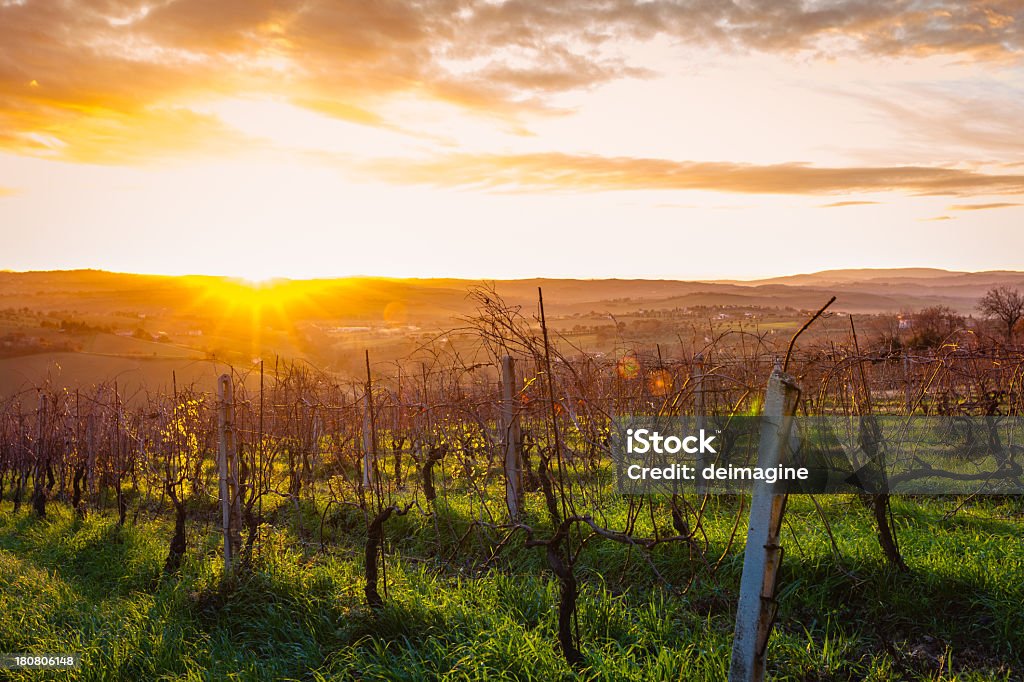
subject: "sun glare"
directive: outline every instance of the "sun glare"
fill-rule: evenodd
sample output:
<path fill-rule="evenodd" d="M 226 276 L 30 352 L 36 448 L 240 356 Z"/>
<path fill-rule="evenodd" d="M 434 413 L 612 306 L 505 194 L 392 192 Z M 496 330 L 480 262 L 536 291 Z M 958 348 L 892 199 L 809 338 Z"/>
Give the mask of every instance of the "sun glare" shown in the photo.
<path fill-rule="evenodd" d="M 242 276 L 237 279 L 243 283 L 252 287 L 263 287 L 273 282 L 277 278 L 272 275 L 251 275 L 249 276 Z"/>
<path fill-rule="evenodd" d="M 287 281 L 291 278 L 285 276 L 278 270 L 272 269 L 269 263 L 251 263 L 226 273 L 227 281 L 245 285 L 254 288 L 265 288 L 271 285 Z"/>

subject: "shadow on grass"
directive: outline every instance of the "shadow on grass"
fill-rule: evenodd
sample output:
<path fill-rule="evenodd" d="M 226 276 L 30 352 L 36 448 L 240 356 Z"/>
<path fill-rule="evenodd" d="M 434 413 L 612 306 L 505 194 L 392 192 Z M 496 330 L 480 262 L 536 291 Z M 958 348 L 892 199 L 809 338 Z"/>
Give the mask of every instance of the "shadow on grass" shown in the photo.
<path fill-rule="evenodd" d="M 898 659 L 910 657 L 903 664 L 913 668 L 914 658 L 942 656 L 948 651 L 955 659 L 974 662 L 993 670 L 1024 670 L 1024 617 L 1020 609 L 1020 585 L 1012 582 L 997 582 L 948 576 L 920 569 L 907 574 L 899 573 L 880 563 L 856 565 L 852 573 L 844 573 L 833 564 L 784 564 L 780 580 L 781 609 L 777 625 L 783 631 L 802 632 L 821 638 L 829 628 L 848 638 L 870 642 L 867 653 L 887 652 Z"/>
<path fill-rule="evenodd" d="M 51 505 L 49 517 L 41 519 L 29 513 L 20 513 L 15 518 L 7 514 L 0 532 L 0 547 L 14 552 L 35 566 L 58 574 L 86 599 L 92 602 L 101 602 L 110 598 L 124 596 L 134 591 L 152 592 L 161 574 L 162 558 L 157 550 L 163 540 L 140 528 L 129 525 L 120 528 L 113 518 L 97 515 L 81 519 L 68 510 Z"/>

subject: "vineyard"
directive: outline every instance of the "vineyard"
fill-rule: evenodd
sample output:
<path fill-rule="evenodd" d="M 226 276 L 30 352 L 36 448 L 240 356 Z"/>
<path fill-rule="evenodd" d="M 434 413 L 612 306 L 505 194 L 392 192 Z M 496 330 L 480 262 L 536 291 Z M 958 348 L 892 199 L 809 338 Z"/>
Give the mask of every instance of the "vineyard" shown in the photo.
<path fill-rule="evenodd" d="M 96 386 L 40 386 L 0 405 L 0 652 L 79 652 L 83 662 L 67 679 L 222 679 L 235 670 L 243 679 L 724 679 L 727 675 L 751 500 L 746 495 L 623 495 L 616 491 L 609 442 L 616 415 L 760 415 L 772 370 L 784 368 L 798 390 L 792 408 L 797 415 L 910 415 L 1019 416 L 1024 414 L 1024 351 L 960 329 L 932 348 L 912 351 L 878 343 L 851 317 L 844 331 L 782 339 L 755 331 L 707 331 L 706 341 L 672 348 L 629 347 L 608 355 L 587 353 L 549 331 L 541 304 L 535 316 L 505 304 L 491 290 L 474 290 L 477 313 L 403 362 L 377 366 L 367 351 L 365 376 L 348 380 L 284 358 L 229 370 L 216 386 L 182 385 L 170 376 L 170 390 L 124 394 L 115 380 Z M 783 549 L 765 654 L 769 676 L 779 679 L 1021 679 L 1024 669 L 1024 583 L 1023 504 L 1014 496 L 910 497 L 864 494 L 790 497 L 779 531 Z"/>

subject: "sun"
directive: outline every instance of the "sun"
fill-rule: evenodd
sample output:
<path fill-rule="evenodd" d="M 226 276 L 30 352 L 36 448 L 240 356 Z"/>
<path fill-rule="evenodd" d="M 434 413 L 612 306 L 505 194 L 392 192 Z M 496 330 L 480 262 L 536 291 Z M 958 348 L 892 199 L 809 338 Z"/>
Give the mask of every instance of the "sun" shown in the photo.
<path fill-rule="evenodd" d="M 237 277 L 241 282 L 252 287 L 263 287 L 273 282 L 278 277 L 268 274 L 266 275 L 244 275 Z"/>
<path fill-rule="evenodd" d="M 261 264 L 248 264 L 244 267 L 238 268 L 228 274 L 230 278 L 235 280 L 240 283 L 256 288 L 265 287 L 279 280 L 284 279 L 280 272 L 275 271 L 268 267 Z"/>
<path fill-rule="evenodd" d="M 254 359 L 260 358 L 269 349 L 282 342 L 298 347 L 303 342 L 298 334 L 296 321 L 312 316 L 316 318 L 327 317 L 327 312 L 319 304 L 324 282 L 287 278 L 275 273 L 253 271 L 245 275 L 193 275 L 184 280 L 191 285 L 192 300 L 183 308 L 188 312 L 204 313 L 215 312 L 217 323 L 208 335 L 232 350 Z"/>

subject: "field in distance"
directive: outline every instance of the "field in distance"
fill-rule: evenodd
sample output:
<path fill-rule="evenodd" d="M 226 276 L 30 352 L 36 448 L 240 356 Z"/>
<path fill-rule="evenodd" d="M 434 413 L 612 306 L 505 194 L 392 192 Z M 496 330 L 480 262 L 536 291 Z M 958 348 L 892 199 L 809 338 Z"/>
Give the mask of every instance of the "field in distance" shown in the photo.
<path fill-rule="evenodd" d="M 725 329 L 742 329 L 768 335 L 787 335 L 833 294 L 838 298 L 831 310 L 870 319 L 940 305 L 969 316 L 986 290 L 997 285 L 1024 288 L 1024 272 L 1000 271 L 971 273 L 922 268 L 880 270 L 838 270 L 753 281 L 599 280 L 535 279 L 484 282 L 452 279 L 395 279 L 366 277 L 319 280 L 273 280 L 262 284 L 211 276 L 170 277 L 92 271 L 0 272 L 0 395 L 9 395 L 46 382 L 81 386 L 118 377 L 128 391 L 164 386 L 174 372 L 181 382 L 207 381 L 227 366 L 252 367 L 256 362 L 306 361 L 328 371 L 356 375 L 366 348 L 379 363 L 406 357 L 427 344 L 459 342 L 458 335 L 445 332 L 462 327 L 475 310 L 469 291 L 482 284 L 493 288 L 509 305 L 520 306 L 528 318 L 537 311 L 537 286 L 543 287 L 549 325 L 565 340 L 583 351 L 598 354 L 620 351 L 625 347 L 686 346 L 687 352 Z M 835 318 L 815 330 L 820 334 L 849 323 Z"/>

